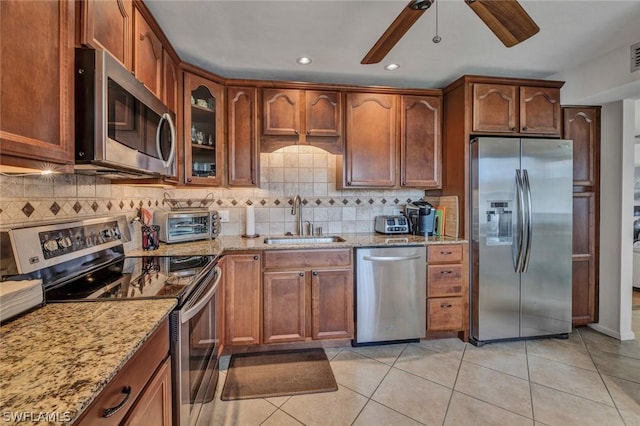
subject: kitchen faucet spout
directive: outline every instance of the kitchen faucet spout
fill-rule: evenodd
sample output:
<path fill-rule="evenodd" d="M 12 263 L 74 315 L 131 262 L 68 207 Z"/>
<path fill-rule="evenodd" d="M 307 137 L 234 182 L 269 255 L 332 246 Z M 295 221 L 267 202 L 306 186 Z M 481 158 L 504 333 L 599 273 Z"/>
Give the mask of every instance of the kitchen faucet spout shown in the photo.
<path fill-rule="evenodd" d="M 303 235 L 302 216 L 302 205 L 300 196 L 296 195 L 293 200 L 291 211 L 291 215 L 298 215 L 297 220 L 297 235 L 301 236 Z"/>

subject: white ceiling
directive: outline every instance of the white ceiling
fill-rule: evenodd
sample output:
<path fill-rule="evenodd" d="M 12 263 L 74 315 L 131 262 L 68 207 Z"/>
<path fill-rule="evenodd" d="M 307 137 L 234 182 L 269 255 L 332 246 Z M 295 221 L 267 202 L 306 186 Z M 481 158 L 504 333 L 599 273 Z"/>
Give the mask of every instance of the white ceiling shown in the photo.
<path fill-rule="evenodd" d="M 438 0 L 438 25 L 442 43 L 434 44 L 436 9 L 435 4 L 420 18 L 380 64 L 361 65 L 360 61 L 387 27 L 407 4 L 409 0 L 292 0 L 286 1 L 258 0 L 144 0 L 147 6 L 182 59 L 225 77 L 408 87 L 441 88 L 463 74 L 544 78 L 584 63 L 606 52 L 640 41 L 640 0 L 588 0 L 576 1 L 554 0 L 520 0 L 521 4 L 539 26 L 541 31 L 527 41 L 507 49 L 462 0 Z M 308 66 L 297 65 L 295 58 L 308 55 L 314 61 Z M 383 66 L 391 62 L 399 63 L 401 68 L 392 72 L 384 70 Z"/>

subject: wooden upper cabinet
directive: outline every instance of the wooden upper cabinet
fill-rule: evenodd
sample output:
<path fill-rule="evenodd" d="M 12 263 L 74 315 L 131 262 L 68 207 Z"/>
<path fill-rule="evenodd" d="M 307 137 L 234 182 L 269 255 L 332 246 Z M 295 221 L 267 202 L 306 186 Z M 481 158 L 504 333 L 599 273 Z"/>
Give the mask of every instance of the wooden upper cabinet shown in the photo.
<path fill-rule="evenodd" d="M 342 111 L 340 95 L 339 92 L 325 91 L 310 91 L 305 91 L 306 119 L 305 127 L 307 136 L 330 137 L 339 137 L 341 134 L 341 115 Z"/>
<path fill-rule="evenodd" d="M 563 134 L 563 138 L 573 140 L 573 178 L 575 186 L 594 186 L 598 185 L 598 173 L 600 141 L 600 107 L 563 107 L 563 121 L 564 125 Z"/>
<path fill-rule="evenodd" d="M 82 26 L 80 33 L 80 43 L 95 48 L 100 48 L 108 51 L 128 69 L 132 70 L 132 40 L 133 18 L 133 6 L 131 0 L 87 0 L 77 3 L 81 6 Z"/>
<path fill-rule="evenodd" d="M 401 104 L 400 175 L 400 183 L 402 187 L 416 187 L 433 189 L 441 187 L 441 139 L 442 101 L 439 97 L 402 96 Z"/>
<path fill-rule="evenodd" d="M 560 88 L 526 87 L 520 87 L 520 132 L 524 134 L 536 134 L 560 136 L 561 132 L 561 121 L 560 92 Z"/>
<path fill-rule="evenodd" d="M 272 89 L 263 89 L 263 114 L 262 121 L 263 123 L 262 134 L 269 136 L 298 136 L 300 133 L 300 91 L 296 90 Z"/>
<path fill-rule="evenodd" d="M 48 164 L 58 165 L 57 171 L 73 172 L 74 158 L 74 33 L 75 1 L 22 1 L 2 0 L 0 4 L 0 48 L 2 59 L 0 63 L 0 139 L 2 154 L 0 162 L 6 171 L 6 166 L 26 167 L 32 169 L 40 169 Z"/>
<path fill-rule="evenodd" d="M 227 87 L 228 152 L 227 164 L 228 174 L 228 187 L 254 187 L 259 185 L 259 158 L 257 128 L 257 89 L 252 87 Z"/>
<path fill-rule="evenodd" d="M 136 9 L 134 13 L 135 17 L 134 30 L 134 57 L 133 70 L 137 79 L 144 83 L 150 90 L 160 98 L 162 85 L 163 73 L 162 63 L 163 59 L 163 47 L 160 40 L 142 14 Z"/>
<path fill-rule="evenodd" d="M 347 187 L 396 187 L 397 155 L 397 112 L 398 96 L 389 94 L 348 93 L 346 100 L 346 137 L 345 144 L 343 185 Z"/>
<path fill-rule="evenodd" d="M 517 132 L 518 128 L 516 109 L 518 104 L 517 97 L 518 93 L 517 86 L 498 84 L 493 84 L 475 83 L 473 86 L 473 103 L 472 110 L 473 117 L 472 126 L 472 130 L 476 132 L 508 133 Z"/>
<path fill-rule="evenodd" d="M 178 105 L 178 86 L 179 72 L 178 67 L 166 50 L 163 53 L 163 74 L 162 95 L 161 99 L 169 109 L 177 113 Z"/>

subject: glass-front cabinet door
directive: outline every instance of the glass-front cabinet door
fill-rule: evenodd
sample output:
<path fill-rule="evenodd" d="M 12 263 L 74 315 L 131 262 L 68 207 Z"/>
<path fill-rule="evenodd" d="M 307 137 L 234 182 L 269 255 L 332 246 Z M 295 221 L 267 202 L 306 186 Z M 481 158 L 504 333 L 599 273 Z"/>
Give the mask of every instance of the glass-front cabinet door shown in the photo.
<path fill-rule="evenodd" d="M 185 72 L 184 77 L 185 91 L 184 107 L 185 121 L 184 133 L 185 153 L 185 169 L 184 178 L 186 184 L 217 186 L 223 184 L 224 168 L 223 161 L 224 157 L 223 100 L 223 86 L 199 76 Z"/>

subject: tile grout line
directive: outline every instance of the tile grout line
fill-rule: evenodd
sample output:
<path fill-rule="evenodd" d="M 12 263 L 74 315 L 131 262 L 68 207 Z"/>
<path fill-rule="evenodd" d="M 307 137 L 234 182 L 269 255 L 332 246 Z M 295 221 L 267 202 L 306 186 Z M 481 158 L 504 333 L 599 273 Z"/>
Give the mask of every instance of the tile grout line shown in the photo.
<path fill-rule="evenodd" d="M 534 404 L 532 387 L 531 374 L 529 364 L 528 342 L 525 339 L 525 356 L 527 367 L 527 378 L 529 389 L 530 398 L 531 406 L 531 414 L 534 425 L 536 424 L 535 408 Z"/>
<path fill-rule="evenodd" d="M 464 348 L 461 355 L 455 379 L 451 389 L 451 393 L 449 399 L 442 422 L 442 425 L 444 426 L 454 394 L 457 382 L 467 348 L 467 342 L 465 342 Z"/>

